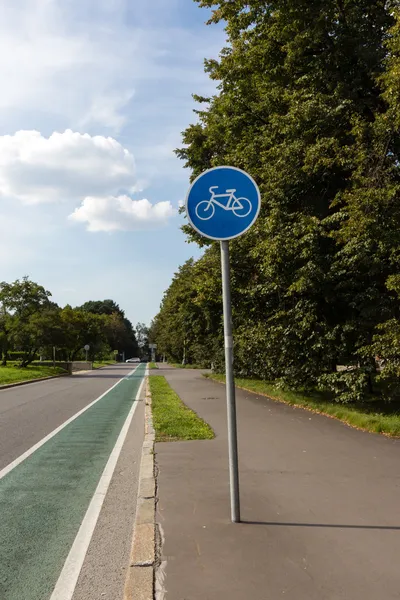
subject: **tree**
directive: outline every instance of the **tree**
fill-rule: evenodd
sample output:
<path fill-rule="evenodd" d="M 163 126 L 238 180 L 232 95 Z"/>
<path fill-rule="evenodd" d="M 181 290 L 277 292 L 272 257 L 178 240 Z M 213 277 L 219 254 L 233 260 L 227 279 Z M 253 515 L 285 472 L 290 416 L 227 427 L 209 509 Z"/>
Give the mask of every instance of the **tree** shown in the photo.
<path fill-rule="evenodd" d="M 104 300 L 92 301 L 88 301 L 83 304 L 80 309 L 93 314 L 104 315 L 111 315 L 116 313 L 123 319 L 125 315 L 124 311 L 120 308 L 118 304 L 111 299 L 106 299 Z"/>
<path fill-rule="evenodd" d="M 400 152 L 400 87 L 399 83 L 400 55 L 400 11 L 397 6 L 393 11 L 395 21 L 386 42 L 388 52 L 385 72 L 381 78 L 384 99 L 388 108 L 373 125 L 375 142 L 375 152 L 367 165 L 381 191 L 377 198 L 371 198 L 370 202 L 364 206 L 352 198 L 348 234 L 348 241 L 361 218 L 364 225 L 364 238 L 368 238 L 376 244 L 382 261 L 382 255 L 385 260 L 381 275 L 384 279 L 385 289 L 384 296 L 386 300 L 380 316 L 382 321 L 377 325 L 371 344 L 362 349 L 362 353 L 368 358 L 372 355 L 376 356 L 381 366 L 379 381 L 383 388 L 385 399 L 400 399 L 400 276 L 399 272 L 400 254 L 399 156 Z M 368 208 L 367 219 L 362 213 L 362 208 Z"/>
<path fill-rule="evenodd" d="M 81 310 L 93 314 L 110 316 L 106 330 L 107 342 L 112 350 L 119 350 L 120 353 L 125 353 L 126 356 L 133 356 L 137 354 L 138 346 L 134 329 L 130 320 L 126 318 L 124 312 L 117 303 L 110 299 L 96 301 L 88 301 L 82 305 Z"/>
<path fill-rule="evenodd" d="M 198 4 L 215 9 L 210 22 L 224 21 L 229 42 L 218 60 L 206 60 L 206 70 L 212 79 L 219 82 L 218 93 L 211 98 L 196 97 L 200 104 L 197 121 L 182 134 L 185 147 L 176 152 L 196 176 L 207 168 L 227 163 L 248 170 L 258 182 L 263 199 L 259 220 L 249 233 L 232 243 L 232 297 L 236 330 L 235 371 L 281 381 L 287 386 L 321 386 L 336 391 L 340 386 L 339 400 L 358 400 L 371 392 L 375 365 L 371 343 L 383 319 L 395 317 L 399 301 L 386 284 L 399 270 L 399 139 L 400 89 L 398 81 L 400 48 L 397 3 L 369 0 L 342 2 L 329 0 L 276 0 L 266 3 L 259 0 L 202 0 Z M 352 378 L 335 370 L 337 364 L 360 365 Z M 191 240 L 206 244 L 188 225 L 184 229 Z M 213 274 L 205 274 L 204 286 L 215 284 Z"/>
<path fill-rule="evenodd" d="M 143 323 L 138 322 L 136 326 L 136 336 L 138 347 L 142 355 L 148 355 L 149 351 L 149 338 L 148 340 L 149 331 L 148 327 Z"/>
<path fill-rule="evenodd" d="M 50 300 L 51 293 L 42 286 L 32 281 L 27 276 L 12 283 L 2 282 L 0 286 L 0 351 L 2 355 L 2 364 L 6 365 L 9 352 L 16 352 L 21 367 L 26 367 L 33 361 L 38 351 L 42 354 L 52 355 L 53 347 L 57 348 L 59 357 L 63 356 L 64 360 L 71 361 L 84 356 L 83 348 L 87 343 L 90 347 L 89 356 L 93 361 L 97 357 L 109 357 L 111 351 L 117 348 L 133 355 L 137 353 L 137 344 L 132 324 L 125 316 L 124 312 L 113 300 L 89 301 L 80 308 L 73 308 L 68 305 L 63 309 Z"/>
<path fill-rule="evenodd" d="M 117 312 L 106 316 L 106 320 L 105 337 L 106 337 L 108 346 L 112 349 L 121 349 L 126 352 L 126 348 L 131 348 L 134 339 L 126 326 L 124 321 Z"/>
<path fill-rule="evenodd" d="M 32 281 L 26 276 L 9 284 L 5 282 L 0 283 L 1 323 L 3 354 L 3 366 L 7 361 L 7 354 L 10 343 L 23 352 L 20 366 L 25 367 L 32 361 L 35 354 L 35 347 L 38 348 L 40 344 L 40 334 L 35 330 L 39 317 L 43 312 L 55 306 L 49 299 L 52 294 L 42 286 Z"/>
<path fill-rule="evenodd" d="M 11 336 L 11 342 L 15 348 L 22 350 L 23 354 L 20 360 L 20 366 L 25 367 L 33 361 L 35 356 L 40 349 L 50 348 L 61 345 L 64 341 L 64 337 L 62 329 L 62 323 L 60 313 L 60 309 L 46 308 L 32 313 L 29 318 L 24 320 L 14 317 L 15 321 L 15 325 L 12 329 Z"/>
<path fill-rule="evenodd" d="M 107 323 L 107 317 L 103 315 L 92 314 L 80 309 L 67 306 L 61 311 L 62 330 L 64 335 L 63 346 L 67 354 L 66 359 L 73 362 L 87 343 L 90 347 L 90 356 L 92 361 L 106 342 L 105 331 Z"/>
<path fill-rule="evenodd" d="M 50 306 L 50 301 L 51 293 L 42 286 L 30 280 L 26 275 L 22 280 L 17 280 L 10 284 L 3 282 L 0 285 L 0 292 L 3 305 L 15 315 L 19 318 L 24 319 L 43 308 Z"/>
<path fill-rule="evenodd" d="M 159 312 L 152 324 L 150 331 L 152 341 L 156 341 L 158 352 L 167 355 L 171 362 L 196 363 L 208 366 L 218 360 L 218 349 L 223 347 L 222 336 L 222 305 L 219 257 L 212 247 L 202 259 L 196 262 L 192 259 L 188 260 L 176 273 L 170 286 L 165 293 Z M 210 280 L 214 273 L 213 286 Z"/>
<path fill-rule="evenodd" d="M 9 345 L 9 338 L 10 316 L 0 296 L 0 347 L 2 358 L 2 366 L 6 366 L 7 362 L 8 351 Z"/>
<path fill-rule="evenodd" d="M 125 327 L 127 338 L 126 336 L 126 341 L 122 349 L 123 352 L 125 352 L 125 356 L 129 356 L 133 357 L 137 355 L 139 346 L 138 347 L 138 342 L 136 338 L 136 334 L 133 326 L 130 320 L 125 317 L 123 320 Z"/>

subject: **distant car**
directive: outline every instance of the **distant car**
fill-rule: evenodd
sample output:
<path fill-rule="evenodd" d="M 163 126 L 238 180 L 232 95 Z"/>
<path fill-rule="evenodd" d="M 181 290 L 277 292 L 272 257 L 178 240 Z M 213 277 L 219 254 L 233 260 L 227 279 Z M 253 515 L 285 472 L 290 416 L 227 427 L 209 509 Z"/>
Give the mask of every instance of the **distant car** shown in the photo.
<path fill-rule="evenodd" d="M 141 362 L 140 358 L 136 357 L 132 358 L 130 358 L 125 361 L 127 363 L 139 363 Z"/>

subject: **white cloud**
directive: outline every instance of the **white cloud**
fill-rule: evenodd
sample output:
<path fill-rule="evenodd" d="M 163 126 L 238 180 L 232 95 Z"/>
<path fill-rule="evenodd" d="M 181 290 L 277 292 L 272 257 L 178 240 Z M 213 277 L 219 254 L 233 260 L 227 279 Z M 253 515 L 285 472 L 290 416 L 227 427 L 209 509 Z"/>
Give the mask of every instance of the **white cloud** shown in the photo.
<path fill-rule="evenodd" d="M 0 132 L 13 133 L 18 130 L 36 129 L 46 135 L 66 129 L 116 137 L 135 155 L 141 177 L 159 187 L 186 185 L 187 175 L 180 160 L 173 154 L 173 149 L 181 145 L 180 132 L 193 120 L 191 92 L 207 95 L 216 87 L 203 72 L 203 57 L 216 57 L 224 38 L 218 29 L 203 26 L 207 11 L 199 11 L 199 21 L 189 22 L 182 8 L 189 0 L 151 0 L 140 2 L 124 0 L 10 0 L 0 3 Z M 107 189 L 105 194 L 119 195 L 130 190 Z M 92 189 L 85 195 L 98 195 L 101 191 Z M 174 188 L 170 195 L 177 195 Z"/>
<path fill-rule="evenodd" d="M 53 133 L 48 139 L 36 131 L 20 131 L 13 135 L 0 136 L 0 195 L 20 200 L 26 204 L 36 204 L 70 200 L 78 201 L 89 195 L 100 195 L 117 194 L 123 191 L 133 192 L 137 190 L 135 182 L 135 163 L 133 155 L 114 139 L 110 137 L 88 135 L 67 130 L 63 133 Z"/>
<path fill-rule="evenodd" d="M 67 8 L 62 0 L 15 0 L 11 2 L 2 2 L 0 6 L 0 87 L 2 91 L 0 98 L 0 110 L 23 111 L 45 113 L 49 119 L 60 116 L 68 126 L 76 126 L 83 120 L 107 127 L 119 128 L 125 120 L 121 110 L 131 98 L 133 82 L 127 75 L 127 61 L 132 55 L 139 42 L 135 34 L 122 42 L 116 38 L 117 28 L 112 28 L 116 13 L 105 13 L 93 6 L 94 12 L 87 28 L 89 16 L 82 15 L 81 21 L 74 22 L 74 2 L 70 2 Z M 107 19 L 109 28 L 104 27 Z"/>
<path fill-rule="evenodd" d="M 159 202 L 153 205 L 146 199 L 138 200 L 133 200 L 125 195 L 114 197 L 116 196 L 101 197 L 86 197 L 81 206 L 72 213 L 69 218 L 74 221 L 86 223 L 88 231 L 97 232 L 101 231 L 110 232 L 118 230 L 128 231 L 142 229 L 151 229 L 160 225 L 166 224 L 169 218 L 175 215 L 177 211 L 173 207 L 169 201 Z"/>
<path fill-rule="evenodd" d="M 0 136 L 0 198 L 18 200 L 27 205 L 62 202 L 68 201 L 82 204 L 68 217 L 74 221 L 85 223 L 89 231 L 106 231 L 146 229 L 165 224 L 176 212 L 169 201 L 159 202 L 153 205 L 146 199 L 134 200 L 122 192 L 134 193 L 142 190 L 143 182 L 136 180 L 134 156 L 112 137 L 92 136 L 67 130 L 63 133 L 54 133 L 46 138 L 36 131 L 20 131 L 11 136 Z"/>
<path fill-rule="evenodd" d="M 107 95 L 98 98 L 94 98 L 89 108 L 80 121 L 80 125 L 86 127 L 98 123 L 105 123 L 117 131 L 121 129 L 125 122 L 126 118 L 120 111 L 127 105 L 134 95 L 134 90 L 128 90 L 125 92 L 122 91 L 117 94 L 111 92 Z"/>
<path fill-rule="evenodd" d="M 130 119 L 127 110 L 135 91 L 149 85 L 167 86 L 166 96 L 170 89 L 185 89 L 187 105 L 191 104 L 190 92 L 195 91 L 200 81 L 204 82 L 206 78 L 202 72 L 202 60 L 204 56 L 216 55 L 215 49 L 220 47 L 220 36 L 205 27 L 201 35 L 165 22 L 166 14 L 174 21 L 173 10 L 179 8 L 161 0 L 133 3 L 129 0 L 27 0 L 0 1 L 0 113 L 13 114 L 17 112 L 41 120 L 32 126 L 42 129 L 42 119 L 59 123 L 64 127 L 76 128 L 82 124 L 119 130 Z"/>

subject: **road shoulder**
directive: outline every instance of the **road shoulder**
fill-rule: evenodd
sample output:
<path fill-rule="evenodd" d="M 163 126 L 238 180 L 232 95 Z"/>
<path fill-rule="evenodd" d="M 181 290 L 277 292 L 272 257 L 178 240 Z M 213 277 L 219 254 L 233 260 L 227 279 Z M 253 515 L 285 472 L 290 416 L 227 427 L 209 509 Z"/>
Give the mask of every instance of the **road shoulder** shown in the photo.
<path fill-rule="evenodd" d="M 72 600 L 114 600 L 118 598 L 123 598 L 125 582 L 130 563 L 132 531 L 137 509 L 137 497 L 139 486 L 139 477 L 144 436 L 145 400 L 144 387 L 141 396 L 113 475 L 83 566 L 81 570 Z"/>
<path fill-rule="evenodd" d="M 155 432 L 154 433 L 151 405 L 151 396 L 148 376 L 146 380 L 145 405 L 145 431 L 142 451 L 137 498 L 137 506 L 134 523 L 129 565 L 125 583 L 124 600 L 152 600 L 154 596 L 155 575 L 157 535 L 155 515 L 156 511 L 156 488 L 154 454 Z"/>

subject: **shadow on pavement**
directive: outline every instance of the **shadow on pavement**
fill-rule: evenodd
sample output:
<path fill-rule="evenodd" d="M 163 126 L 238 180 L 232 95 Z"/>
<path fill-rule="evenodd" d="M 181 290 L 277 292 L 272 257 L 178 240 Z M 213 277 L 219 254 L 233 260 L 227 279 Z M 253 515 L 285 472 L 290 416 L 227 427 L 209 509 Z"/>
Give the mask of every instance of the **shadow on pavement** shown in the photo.
<path fill-rule="evenodd" d="M 391 526 L 369 525 L 336 524 L 307 523 L 283 522 L 272 522 L 254 521 L 250 521 L 242 520 L 240 524 L 273 526 L 294 527 L 326 528 L 351 529 L 378 530 L 394 530 L 392 531 L 400 530 L 400 526 Z"/>

